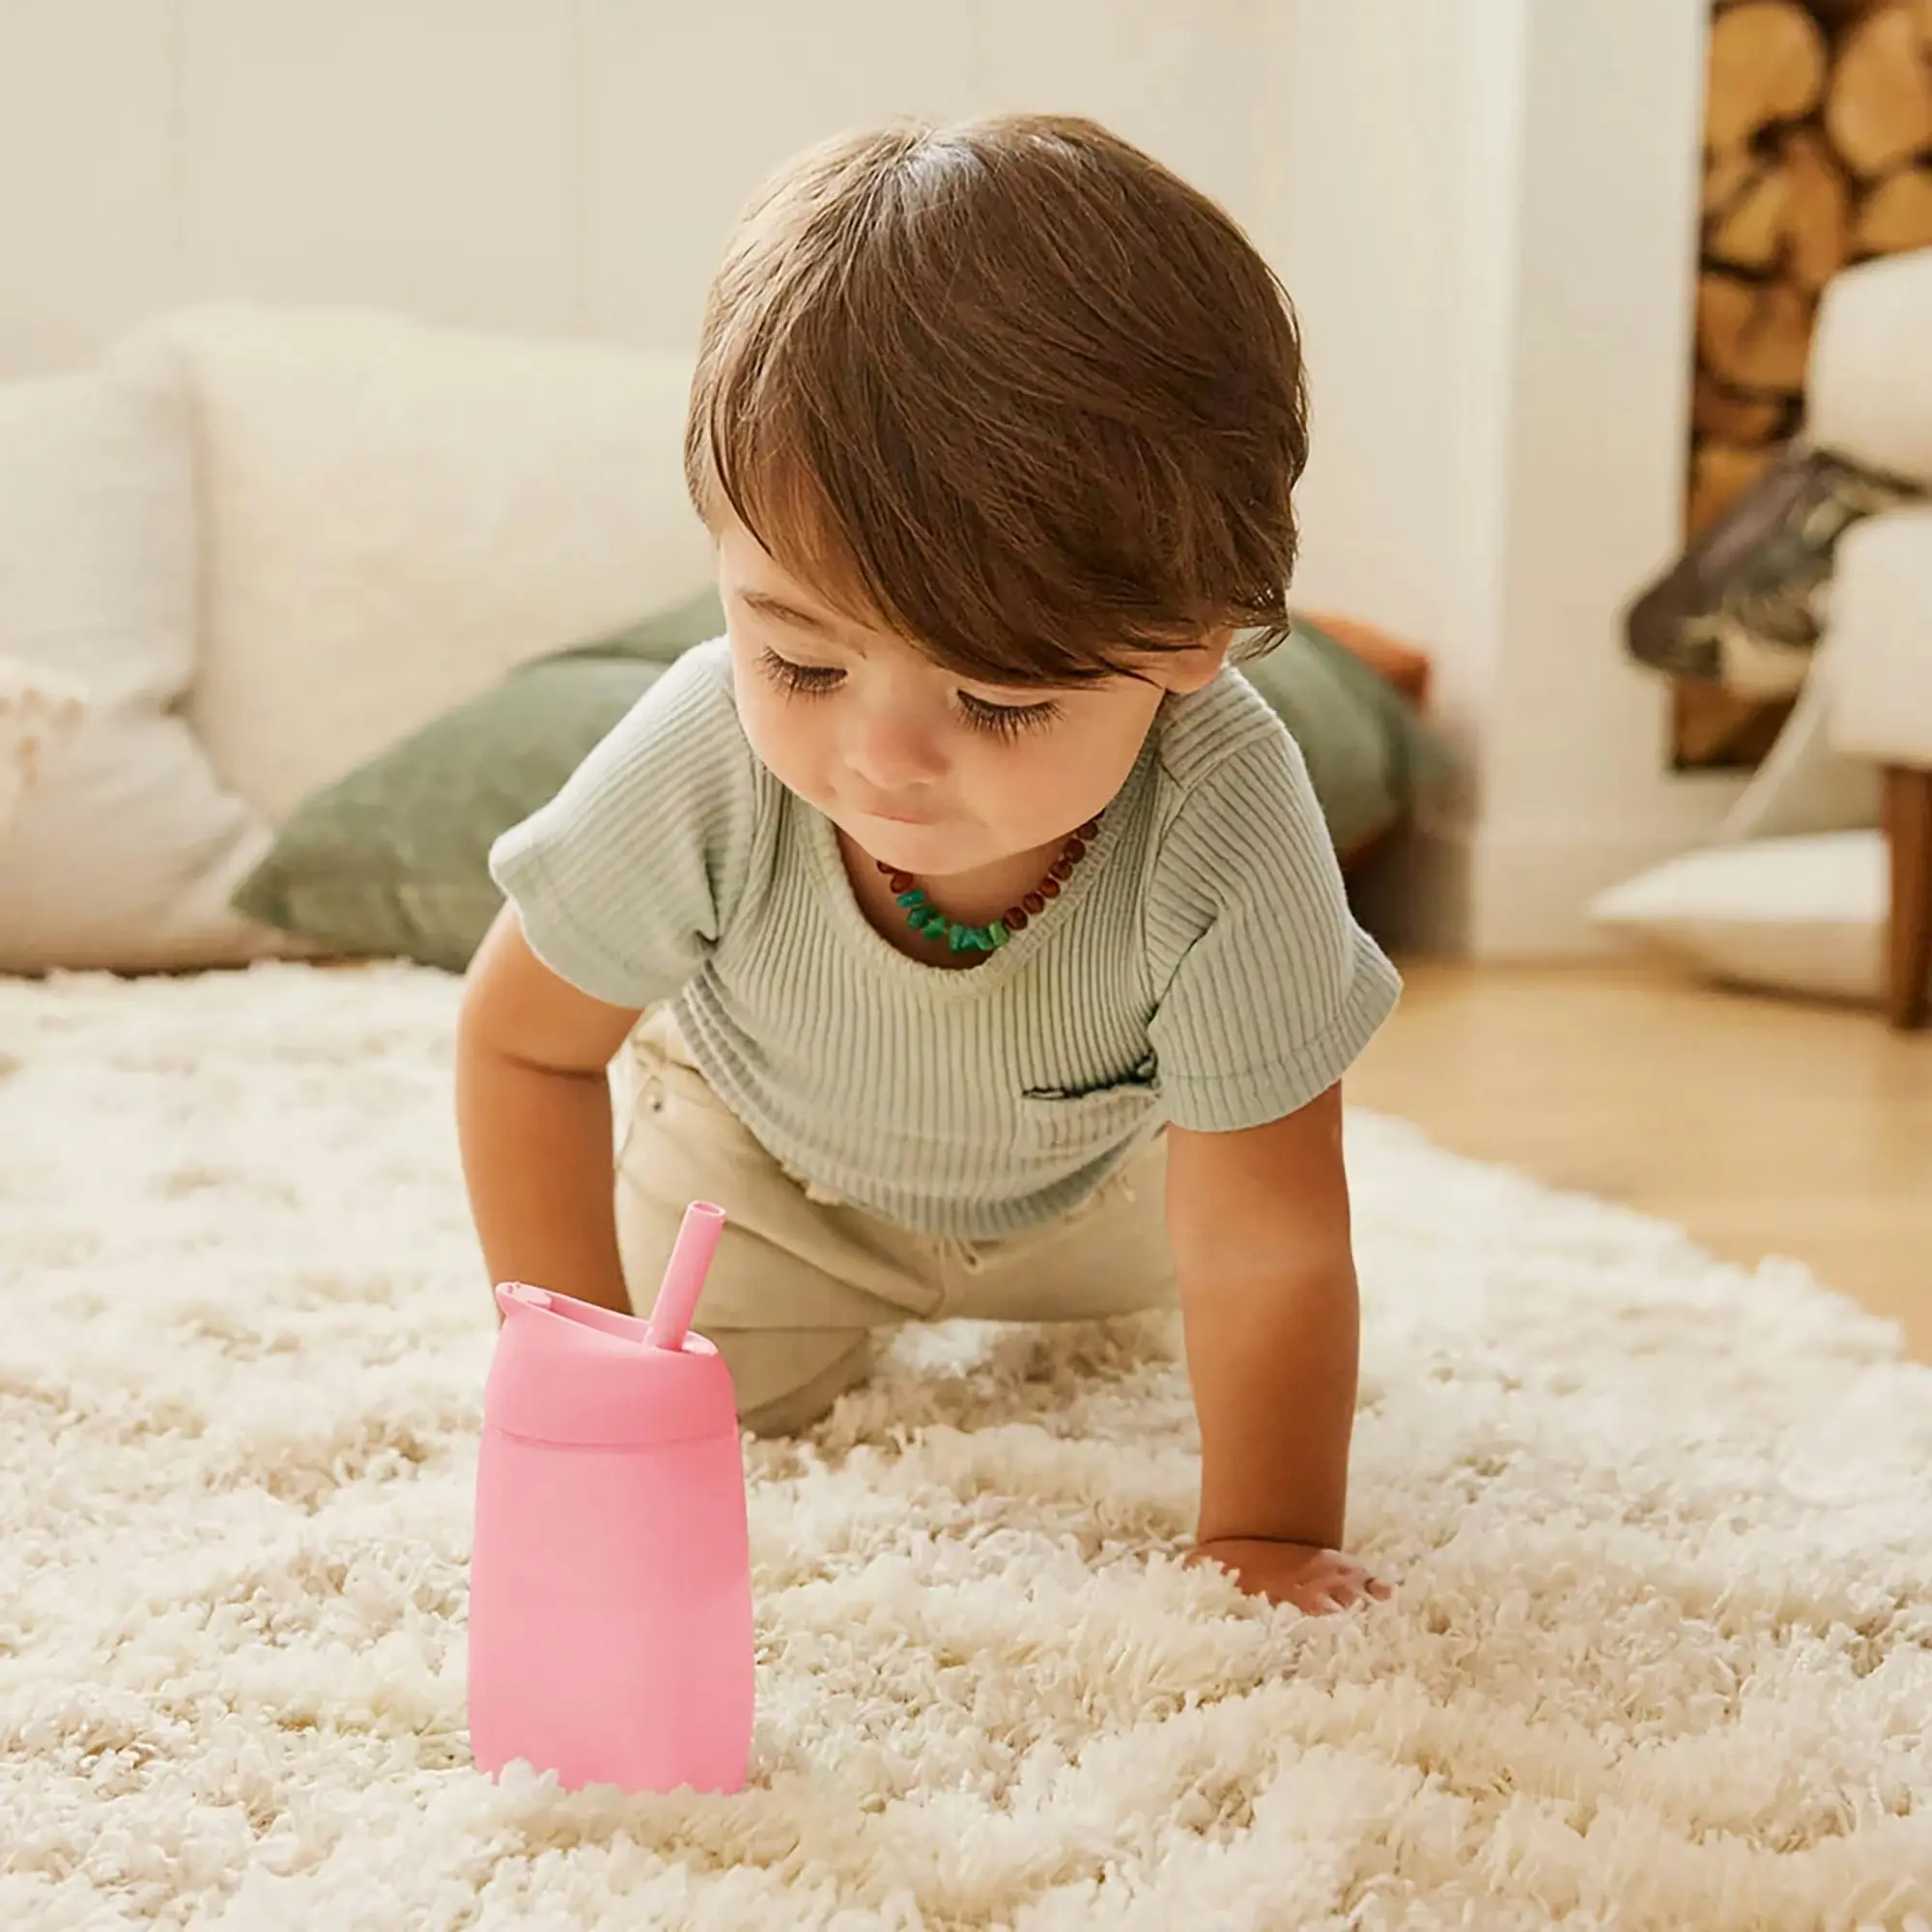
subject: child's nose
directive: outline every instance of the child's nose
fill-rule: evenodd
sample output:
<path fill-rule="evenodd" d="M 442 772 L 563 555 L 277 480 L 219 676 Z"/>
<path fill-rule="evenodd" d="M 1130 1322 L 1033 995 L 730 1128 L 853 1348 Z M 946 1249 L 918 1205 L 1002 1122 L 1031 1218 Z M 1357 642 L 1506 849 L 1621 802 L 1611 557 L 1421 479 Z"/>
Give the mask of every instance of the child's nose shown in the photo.
<path fill-rule="evenodd" d="M 946 768 L 936 734 L 900 711 L 876 711 L 862 718 L 846 747 L 846 760 L 859 778 L 881 794 L 888 796 L 940 778 Z"/>

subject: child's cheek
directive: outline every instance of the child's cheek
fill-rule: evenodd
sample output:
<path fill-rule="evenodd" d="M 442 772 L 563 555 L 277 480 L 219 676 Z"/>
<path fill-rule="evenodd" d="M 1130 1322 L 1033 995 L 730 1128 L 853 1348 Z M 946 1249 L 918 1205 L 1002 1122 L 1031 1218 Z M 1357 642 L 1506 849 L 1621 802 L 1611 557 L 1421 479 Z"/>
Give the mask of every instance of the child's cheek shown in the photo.
<path fill-rule="evenodd" d="M 740 723 L 755 754 L 783 785 L 809 802 L 819 805 L 825 803 L 822 763 L 814 749 L 825 733 L 814 729 L 810 718 L 810 704 L 772 690 L 761 677 L 741 675 L 738 682 Z"/>
<path fill-rule="evenodd" d="M 761 760 L 782 778 L 787 755 L 783 720 L 782 695 L 773 692 L 764 679 L 739 666 L 734 668 L 734 692 L 740 722 L 749 742 Z"/>

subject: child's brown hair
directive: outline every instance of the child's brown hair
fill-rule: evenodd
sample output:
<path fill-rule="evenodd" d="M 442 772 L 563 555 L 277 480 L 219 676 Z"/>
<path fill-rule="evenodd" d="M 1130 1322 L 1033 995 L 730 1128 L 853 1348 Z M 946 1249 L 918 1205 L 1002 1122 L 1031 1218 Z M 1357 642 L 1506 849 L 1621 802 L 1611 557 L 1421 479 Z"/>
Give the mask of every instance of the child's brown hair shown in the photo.
<path fill-rule="evenodd" d="M 1297 541 L 1291 495 L 1307 460 L 1307 400 L 1293 304 L 1264 261 L 1224 211 L 1137 149 L 1086 119 L 1010 115 L 942 127 L 900 123 L 820 145 L 779 173 L 746 209 L 709 295 L 687 429 L 685 468 L 694 501 L 709 522 L 733 513 L 779 563 L 853 616 L 894 630 L 959 675 L 1006 687 L 1071 685 L 1128 667 L 1129 654 L 1190 644 L 1225 626 L 1280 636 Z"/>

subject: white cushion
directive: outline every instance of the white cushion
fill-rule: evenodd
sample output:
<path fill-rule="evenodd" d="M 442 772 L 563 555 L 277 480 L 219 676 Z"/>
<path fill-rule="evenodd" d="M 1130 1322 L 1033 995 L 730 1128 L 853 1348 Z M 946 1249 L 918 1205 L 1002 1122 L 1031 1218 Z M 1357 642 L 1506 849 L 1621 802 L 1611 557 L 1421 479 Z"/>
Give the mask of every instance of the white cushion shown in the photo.
<path fill-rule="evenodd" d="M 1835 672 L 1835 655 L 1829 634 L 1815 651 L 1812 670 L 1801 690 L 1792 712 L 1772 748 L 1723 819 L 1716 836 L 1720 843 L 1866 828 L 1879 824 L 1881 805 L 1880 776 L 1870 761 L 1842 753 L 1833 742 L 1830 729 L 1831 691 Z"/>
<path fill-rule="evenodd" d="M 693 366 L 689 356 L 462 333 L 384 313 L 222 305 L 166 316 L 134 337 L 135 352 L 182 361 L 195 407 L 204 522 L 202 649 L 189 716 L 219 777 L 277 823 L 307 796 L 534 655 L 588 640 L 697 592 L 712 575 L 710 541 L 685 497 L 681 435 Z"/>
<path fill-rule="evenodd" d="M 1876 516 L 1847 530 L 1837 545 L 1829 612 L 1831 737 L 1838 751 L 1876 762 L 1932 768 L 1932 507 L 1918 507 Z"/>
<path fill-rule="evenodd" d="M 47 765 L 71 739 L 86 713 L 85 687 L 50 668 L 0 656 L 0 838 L 4 836 L 31 788 L 42 781 Z"/>
<path fill-rule="evenodd" d="M 1597 922 L 1723 982 L 1817 997 L 1872 1003 L 1880 995 L 1888 893 L 1886 850 L 1880 833 L 1868 830 L 1719 846 L 1678 857 L 1600 895 L 1590 908 Z"/>
<path fill-rule="evenodd" d="M 1861 466 L 1932 487 L 1932 248 L 1872 260 L 1844 270 L 1827 286 L 1815 326 L 1807 363 L 1805 403 L 1807 439 Z"/>
<path fill-rule="evenodd" d="M 33 972 L 54 967 L 126 969 L 236 963 L 283 944 L 229 910 L 228 896 L 270 838 L 259 817 L 220 787 L 175 707 L 187 689 L 193 661 L 194 537 L 191 457 L 181 395 L 150 373 L 113 364 L 95 374 L 40 380 L 0 388 L 0 654 L 86 689 L 88 711 L 20 799 L 0 843 L 0 970 Z"/>

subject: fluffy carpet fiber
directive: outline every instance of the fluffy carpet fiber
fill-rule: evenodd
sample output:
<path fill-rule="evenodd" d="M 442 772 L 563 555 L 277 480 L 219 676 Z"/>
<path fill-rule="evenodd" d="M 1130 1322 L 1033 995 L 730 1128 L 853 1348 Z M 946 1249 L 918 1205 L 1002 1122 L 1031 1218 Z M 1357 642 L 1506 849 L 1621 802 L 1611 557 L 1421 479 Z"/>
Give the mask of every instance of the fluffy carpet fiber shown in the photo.
<path fill-rule="evenodd" d="M 1914 1927 L 1932 1915 L 1932 1373 L 1902 1363 L 1895 1335 L 1789 1267 L 1721 1268 L 1669 1229 L 1448 1157 L 1390 1122 L 1351 1122 L 1367 1326 L 1350 1540 L 1398 1588 L 1391 1604 L 1320 1621 L 1246 1605 L 1220 1575 L 1179 1570 L 1195 1483 L 1192 1414 L 1170 1323 L 913 1334 L 810 1439 L 750 1448 L 761 1697 L 753 1787 L 740 1797 L 636 1799 L 474 1772 L 464 1727 L 464 1620 L 478 1401 L 495 1329 L 465 1218 L 447 1098 L 455 983 L 428 973 L 272 968 L 204 980 L 0 984 L 0 1917 L 4 1927 L 445 1928 L 1063 1928 Z"/>

